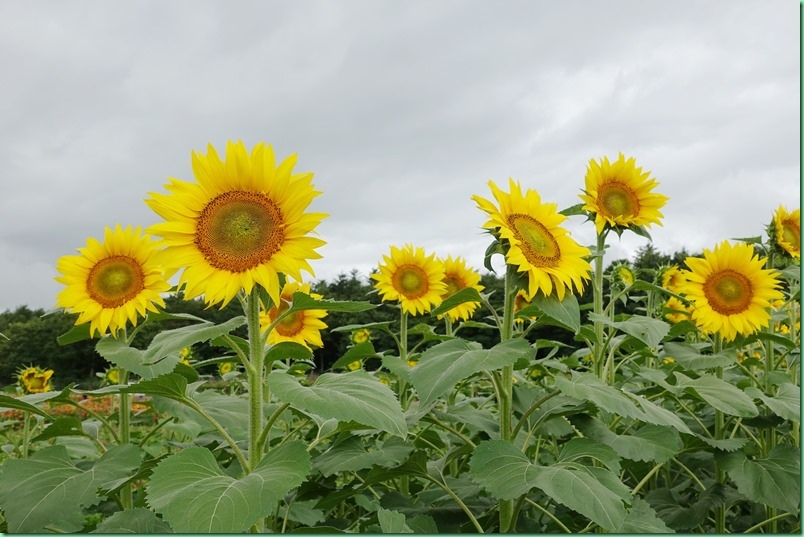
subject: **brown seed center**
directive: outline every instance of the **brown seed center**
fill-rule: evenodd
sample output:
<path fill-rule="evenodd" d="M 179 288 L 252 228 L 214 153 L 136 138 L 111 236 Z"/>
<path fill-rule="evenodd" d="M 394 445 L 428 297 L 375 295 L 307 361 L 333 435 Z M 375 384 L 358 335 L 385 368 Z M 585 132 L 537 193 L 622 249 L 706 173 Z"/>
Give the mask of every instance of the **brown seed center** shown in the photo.
<path fill-rule="evenodd" d="M 703 291 L 712 309 L 723 315 L 739 314 L 747 310 L 753 297 L 753 290 L 750 280 L 744 275 L 730 269 L 724 269 L 710 276 L 703 284 Z"/>
<path fill-rule="evenodd" d="M 636 195 L 628 186 L 618 182 L 609 182 L 600 186 L 598 196 L 604 215 L 614 218 L 619 217 L 630 217 L 635 216 L 639 213 L 640 207 L 639 201 Z"/>
<path fill-rule="evenodd" d="M 243 272 L 268 261 L 280 248 L 284 240 L 284 226 L 281 211 L 271 199 L 259 193 L 240 191 L 228 191 L 214 198 L 203 210 L 197 222 L 195 243 L 206 259 L 213 267 L 235 273 Z"/>
<path fill-rule="evenodd" d="M 429 288 L 427 276 L 424 270 L 417 266 L 406 264 L 398 267 L 392 277 L 392 285 L 397 292 L 403 295 L 408 299 L 416 299 L 426 294 Z"/>
<path fill-rule="evenodd" d="M 126 256 L 113 256 L 100 261 L 90 270 L 87 280 L 87 291 L 90 297 L 105 308 L 115 308 L 121 306 L 138 295 L 144 288 L 144 276 L 140 264 L 133 258 Z"/>
<path fill-rule="evenodd" d="M 558 243 L 553 235 L 549 232 L 545 226 L 529 215 L 521 214 L 512 214 L 507 218 L 516 238 L 520 241 L 520 248 L 530 264 L 537 267 L 557 267 L 561 259 L 561 252 Z"/>

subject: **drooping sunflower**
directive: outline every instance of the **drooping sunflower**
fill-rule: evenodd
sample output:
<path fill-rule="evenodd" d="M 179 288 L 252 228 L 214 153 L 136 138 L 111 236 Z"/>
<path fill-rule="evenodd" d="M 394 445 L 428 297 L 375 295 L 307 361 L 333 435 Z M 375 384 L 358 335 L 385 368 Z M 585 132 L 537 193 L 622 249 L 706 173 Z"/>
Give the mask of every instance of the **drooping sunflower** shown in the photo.
<path fill-rule="evenodd" d="M 612 163 L 604 156 L 598 164 L 594 159 L 590 160 L 585 179 L 585 192 L 579 196 L 584 203 L 583 209 L 595 214 L 596 233 L 601 234 L 607 224 L 613 227 L 662 225 L 660 220 L 663 216 L 659 210 L 669 200 L 666 196 L 651 192 L 658 184 L 656 180 L 650 177 L 650 172 L 643 172 L 641 167 L 637 167 L 634 157 L 626 159 L 621 152 L 618 159 Z"/>
<path fill-rule="evenodd" d="M 728 241 L 723 241 L 711 251 L 704 249 L 704 259 L 689 257 L 685 261 L 690 270 L 686 275 L 687 282 L 683 285 L 682 291 L 693 304 L 692 319 L 705 333 L 718 333 L 727 341 L 734 340 L 737 334 L 748 335 L 769 325 L 771 302 L 783 297 L 776 271 L 763 268 L 766 260 L 755 255 L 753 247 L 748 244 L 731 245 Z"/>
<path fill-rule="evenodd" d="M 268 335 L 268 344 L 274 344 L 285 341 L 298 343 L 310 348 L 310 346 L 323 347 L 320 331 L 328 327 L 321 319 L 327 315 L 326 310 L 302 310 L 291 314 L 280 321 Z M 273 305 L 267 312 L 261 313 L 260 318 L 261 329 L 265 331 L 283 313 L 291 307 L 293 294 L 297 292 L 304 293 L 316 299 L 322 299 L 321 295 L 310 292 L 310 285 L 296 282 L 287 282 L 282 289 L 278 307 Z"/>
<path fill-rule="evenodd" d="M 539 194 L 530 188 L 523 195 L 519 182 L 509 179 L 510 194 L 501 191 L 493 181 L 489 181 L 489 186 L 499 206 L 477 195 L 472 196 L 478 207 L 487 213 L 491 218 L 482 226 L 509 243 L 509 248 L 506 254 L 506 263 L 518 266 L 518 271 L 528 273 L 529 285 L 527 291 L 529 300 L 539 291 L 548 296 L 555 290 L 559 299 L 563 299 L 567 287 L 581 293 L 583 289 L 583 280 L 588 280 L 591 267 L 585 257 L 590 254 L 589 249 L 580 245 L 572 239 L 567 231 L 558 226 L 567 218 L 557 212 L 557 206 L 553 203 L 542 203 Z"/>
<path fill-rule="evenodd" d="M 769 231 L 770 238 L 784 253 L 796 259 L 800 259 L 800 212 L 799 208 L 789 213 L 781 204 L 774 215 Z"/>
<path fill-rule="evenodd" d="M 76 324 L 90 323 L 90 333 L 103 335 L 110 330 L 113 334 L 129 322 L 135 327 L 140 316 L 144 317 L 147 311 L 157 312 L 155 305 L 166 306 L 160 294 L 171 289 L 159 260 L 155 242 L 147 235 L 142 235 L 139 227 L 133 229 L 129 226 L 122 230 L 118 224 L 114 230 L 106 227 L 103 244 L 93 238 L 88 238 L 86 247 L 78 249 L 79 256 L 64 256 L 57 261 L 57 269 L 63 275 L 55 278 L 66 286 L 57 296 L 57 305 L 79 315 Z"/>
<path fill-rule="evenodd" d="M 179 284 L 184 286 L 184 297 L 190 299 L 203 295 L 207 305 L 220 303 L 223 308 L 242 289 L 248 294 L 256 283 L 263 286 L 275 304 L 279 303 L 280 292 L 279 273 L 288 275 L 298 281 L 302 280 L 301 270 L 314 274 L 308 260 L 321 258 L 315 250 L 326 242 L 310 235 L 326 214 L 304 212 L 319 193 L 312 184 L 312 173 L 292 174 L 297 156 L 292 154 L 277 166 L 272 148 L 261 143 L 255 146 L 250 156 L 242 142 L 228 142 L 224 161 L 220 159 L 214 148 L 209 144 L 207 156 L 193 151 L 192 158 L 193 172 L 197 181 L 193 183 L 172 178 L 165 187 L 170 194 L 151 193 L 146 203 L 166 221 L 148 228 L 150 233 L 162 237 L 165 245 L 164 258 L 174 269 L 182 269 Z"/>
<path fill-rule="evenodd" d="M 479 284 L 480 276 L 478 272 L 468 267 L 465 260 L 461 257 L 453 259 L 451 255 L 442 260 L 445 272 L 444 282 L 447 289 L 442 295 L 442 300 L 444 300 L 461 290 L 467 288 L 473 288 L 479 292 L 483 290 L 485 286 Z M 439 320 L 445 316 L 453 323 L 462 320 L 467 320 L 471 318 L 474 312 L 479 307 L 479 302 L 465 302 L 449 310 L 443 315 L 439 315 Z"/>
<path fill-rule="evenodd" d="M 446 291 L 447 286 L 444 282 L 445 273 L 443 263 L 436 259 L 435 254 L 426 255 L 423 248 L 407 244 L 402 248 L 391 246 L 390 256 L 383 255 L 384 263 L 379 264 L 379 272 L 371 274 L 371 278 L 376 280 L 375 287 L 384 301 L 399 301 L 403 312 L 414 315 L 427 313 L 442 302 L 442 296 Z"/>

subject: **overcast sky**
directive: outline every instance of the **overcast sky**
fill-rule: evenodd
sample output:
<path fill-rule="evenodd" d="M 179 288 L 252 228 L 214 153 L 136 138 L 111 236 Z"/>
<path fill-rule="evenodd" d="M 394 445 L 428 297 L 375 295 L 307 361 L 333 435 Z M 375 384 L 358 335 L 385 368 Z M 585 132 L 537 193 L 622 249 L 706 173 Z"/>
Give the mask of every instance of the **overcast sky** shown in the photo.
<path fill-rule="evenodd" d="M 169 176 L 192 181 L 190 153 L 212 144 L 222 150 L 227 139 L 271 143 L 279 157 L 298 153 L 297 171 L 312 171 L 321 194 L 311 208 L 331 215 L 319 226 L 323 259 L 313 262 L 317 279 L 329 279 L 355 268 L 366 276 L 391 246 L 411 243 L 441 255 L 461 255 L 479 269 L 488 240 L 480 228 L 486 218 L 470 199 L 473 193 L 489 197 L 488 179 L 504 186 L 511 176 L 563 208 L 578 203 L 588 159 L 625 153 L 660 181 L 656 191 L 668 196 L 663 227 L 652 227 L 653 243 L 661 252 L 696 251 L 731 237 L 760 235 L 777 206 L 800 207 L 800 3 L 794 0 L 652 1 L 639 0 L 415 1 L 60 1 L 2 0 L 0 10 L 0 311 L 25 304 L 50 310 L 61 285 L 54 281 L 56 260 L 102 234 L 105 225 L 150 225 L 160 220 L 143 202 L 149 192 L 162 192 Z M 631 256 L 647 239 L 610 236 L 608 260 Z M 594 224 L 573 216 L 566 225 L 581 244 L 594 244 Z"/>

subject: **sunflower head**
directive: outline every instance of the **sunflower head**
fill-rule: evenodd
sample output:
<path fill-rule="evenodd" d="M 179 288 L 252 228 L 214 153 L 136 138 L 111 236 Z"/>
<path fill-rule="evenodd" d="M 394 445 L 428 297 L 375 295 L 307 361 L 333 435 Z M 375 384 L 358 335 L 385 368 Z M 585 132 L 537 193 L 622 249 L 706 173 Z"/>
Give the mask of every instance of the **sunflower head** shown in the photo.
<path fill-rule="evenodd" d="M 399 301 L 402 311 L 411 315 L 425 314 L 440 304 L 447 289 L 444 282 L 445 274 L 444 265 L 433 254 L 427 255 L 423 248 L 407 244 L 402 248 L 391 246 L 390 255 L 382 257 L 384 262 L 379 264 L 379 271 L 371 275 L 372 279 L 376 280 L 375 287 L 384 301 Z"/>
<path fill-rule="evenodd" d="M 223 376 L 234 371 L 235 367 L 233 363 L 231 362 L 221 362 L 218 367 L 218 371 L 220 376 Z"/>
<path fill-rule="evenodd" d="M 630 266 L 626 263 L 621 263 L 613 267 L 612 273 L 616 281 L 620 282 L 623 286 L 628 287 L 632 285 L 635 281 L 636 277 L 634 272 Z"/>
<path fill-rule="evenodd" d="M 768 234 L 772 244 L 776 246 L 775 250 L 786 256 L 796 259 L 800 259 L 800 212 L 799 208 L 789 213 L 781 204 L 775 213 L 772 221 L 768 228 Z"/>
<path fill-rule="evenodd" d="M 659 269 L 660 286 L 674 293 L 679 294 L 686 280 L 686 271 L 680 268 L 676 265 L 670 265 Z"/>
<path fill-rule="evenodd" d="M 325 310 L 302 310 L 287 315 L 275 326 L 268 335 L 267 342 L 272 345 L 284 341 L 295 342 L 310 348 L 310 346 L 323 347 L 320 331 L 328 327 L 322 320 L 327 314 Z M 316 299 L 321 299 L 322 295 L 311 293 L 310 285 L 296 282 L 287 282 L 283 287 L 278 304 L 273 306 L 265 312 L 261 313 L 260 320 L 261 327 L 263 331 L 267 330 L 275 321 L 291 307 L 293 294 L 298 292 L 306 294 Z"/>
<path fill-rule="evenodd" d="M 93 238 L 88 238 L 86 247 L 77 249 L 80 255 L 61 257 L 56 264 L 61 275 L 55 279 L 66 286 L 57 296 L 57 305 L 73 313 L 78 313 L 76 324 L 90 323 L 90 333 L 104 335 L 108 331 L 114 333 L 130 322 L 132 326 L 136 325 L 140 317 L 144 317 L 147 311 L 157 312 L 155 305 L 165 307 L 161 294 L 172 288 L 166 279 L 155 245 L 148 235 L 142 235 L 139 227 L 133 230 L 130 226 L 123 229 L 118 225 L 114 229 L 106 228 L 103 243 Z"/>
<path fill-rule="evenodd" d="M 650 172 L 643 172 L 641 167 L 637 167 L 634 157 L 626 159 L 621 152 L 618 159 L 611 164 L 606 156 L 598 162 L 593 159 L 589 162 L 585 179 L 585 192 L 579 196 L 584 203 L 583 209 L 589 212 L 594 218 L 598 235 L 608 226 L 620 232 L 627 227 L 635 228 L 655 224 L 661 225 L 660 220 L 663 216 L 659 209 L 664 206 L 668 198 L 663 195 L 651 192 L 658 183 L 650 177 Z"/>
<path fill-rule="evenodd" d="M 53 390 L 50 380 L 54 372 L 52 369 L 43 369 L 38 366 L 30 366 L 24 368 L 19 371 L 17 377 L 19 385 L 25 394 L 42 393 Z"/>
<path fill-rule="evenodd" d="M 689 319 L 692 312 L 692 307 L 675 297 L 670 296 L 665 302 L 664 307 L 667 310 L 663 317 L 674 324 Z"/>
<path fill-rule="evenodd" d="M 120 383 L 120 377 L 118 368 L 110 368 L 105 371 L 104 378 L 105 382 L 111 385 L 116 385 Z"/>
<path fill-rule="evenodd" d="M 518 324 L 524 324 L 524 317 L 517 317 L 517 315 L 520 311 L 529 306 L 533 304 L 528 297 L 528 293 L 524 290 L 520 289 L 515 296 L 514 301 L 513 311 L 514 317 L 514 322 Z M 531 321 L 537 320 L 537 316 L 532 316 L 528 317 Z"/>
<path fill-rule="evenodd" d="M 461 257 L 453 259 L 450 255 L 446 259 L 442 260 L 445 272 L 444 283 L 446 286 L 446 290 L 442 295 L 442 300 L 446 299 L 461 290 L 467 288 L 472 288 L 480 292 L 485 288 L 479 284 L 480 276 L 478 272 L 468 267 L 465 260 Z M 439 320 L 445 316 L 452 322 L 456 322 L 470 319 L 479 305 L 479 302 L 465 302 L 449 310 L 443 315 L 439 315 Z"/>
<path fill-rule="evenodd" d="M 783 297 L 777 272 L 763 268 L 767 260 L 757 257 L 751 244 L 732 244 L 724 240 L 711 251 L 704 249 L 704 258 L 687 257 L 686 264 L 689 268 L 682 291 L 692 303 L 692 320 L 706 333 L 717 333 L 727 341 L 734 340 L 737 334 L 749 335 L 767 326 L 770 320 L 770 310 L 772 302 Z"/>
<path fill-rule="evenodd" d="M 358 370 L 362 368 L 362 363 L 360 360 L 356 360 L 347 364 L 346 368 L 350 371 L 354 371 Z"/>
<path fill-rule="evenodd" d="M 588 280 L 591 268 L 586 258 L 590 253 L 589 249 L 581 246 L 572 239 L 567 231 L 559 226 L 566 218 L 557 212 L 556 203 L 542 203 L 538 193 L 530 188 L 523 193 L 519 182 L 509 179 L 509 193 L 502 192 L 492 180 L 489 185 L 497 204 L 477 195 L 471 196 L 479 208 L 488 214 L 489 219 L 483 226 L 502 241 L 507 264 L 517 267 L 517 271 L 528 276 L 527 292 L 529 300 L 539 291 L 549 296 L 554 290 L 559 299 L 563 299 L 566 289 L 582 292 L 584 280 Z"/>
<path fill-rule="evenodd" d="M 358 329 L 351 333 L 351 337 L 353 344 L 361 344 L 366 342 L 371 339 L 371 334 L 370 330 L 366 328 L 361 328 L 363 329 Z"/>
<path fill-rule="evenodd" d="M 313 199 L 321 193 L 314 190 L 311 173 L 292 174 L 297 156 L 292 155 L 277 165 L 272 148 L 259 143 L 249 154 L 242 142 L 228 142 L 224 160 L 210 144 L 207 155 L 193 152 L 192 163 L 196 182 L 187 182 L 171 178 L 166 187 L 168 194 L 151 193 L 146 203 L 166 221 L 148 228 L 150 232 L 162 238 L 165 246 L 164 258 L 174 270 L 182 270 L 179 284 L 184 286 L 184 297 L 190 299 L 203 295 L 207 305 L 220 303 L 224 306 L 242 290 L 249 294 L 256 283 L 264 287 L 275 304 L 280 302 L 280 273 L 302 281 L 301 270 L 314 275 L 308 260 L 322 257 L 315 250 L 326 242 L 311 235 L 326 214 L 305 212 Z"/>

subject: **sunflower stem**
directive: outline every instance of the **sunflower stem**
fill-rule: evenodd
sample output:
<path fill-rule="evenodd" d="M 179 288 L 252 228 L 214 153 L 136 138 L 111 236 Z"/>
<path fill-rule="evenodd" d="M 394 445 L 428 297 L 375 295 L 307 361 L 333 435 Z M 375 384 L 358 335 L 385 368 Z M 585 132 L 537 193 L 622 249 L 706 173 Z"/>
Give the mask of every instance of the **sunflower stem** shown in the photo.
<path fill-rule="evenodd" d="M 726 509 L 725 505 L 721 505 L 716 508 L 715 517 L 715 532 L 721 534 L 726 533 L 725 527 L 726 513 Z M 720 440 L 724 438 L 725 427 L 724 416 L 723 412 L 716 409 L 715 414 L 715 440 Z M 716 458 L 715 462 L 716 478 L 716 482 L 722 484 L 725 482 L 725 473 Z M 722 342 L 720 334 L 715 334 L 713 342 L 713 354 L 718 354 L 722 349 Z M 716 367 L 716 374 L 717 378 L 722 380 L 723 376 L 723 366 Z"/>
<path fill-rule="evenodd" d="M 399 348 L 400 358 L 403 364 L 407 366 L 407 346 L 408 342 L 407 329 L 407 324 L 408 318 L 407 313 L 402 309 L 400 317 L 400 327 Z M 398 380 L 399 394 L 399 399 L 403 412 L 407 407 L 407 385 L 405 380 L 401 376 Z M 409 496 L 409 475 L 403 475 L 400 479 L 400 492 L 405 496 Z"/>
<path fill-rule="evenodd" d="M 597 234 L 597 239 L 594 262 L 593 303 L 593 311 L 598 316 L 603 315 L 603 258 L 605 246 L 606 232 L 605 230 Z M 593 343 L 593 361 L 596 375 L 605 382 L 606 380 L 602 362 L 604 349 L 603 340 L 603 324 L 598 318 L 594 322 L 595 341 Z"/>
<path fill-rule="evenodd" d="M 119 440 L 121 445 L 130 443 L 130 404 L 129 393 L 120 391 L 119 396 L 120 405 L 118 410 L 119 420 Z M 130 483 L 123 486 L 120 492 L 120 498 L 122 509 L 129 509 L 133 508 L 133 493 L 131 484 Z M 129 375 L 129 371 L 123 368 L 118 368 L 120 384 L 128 385 Z"/>
<path fill-rule="evenodd" d="M 262 453 L 260 445 L 260 438 L 262 430 L 263 414 L 263 392 L 262 388 L 264 383 L 264 345 L 260 328 L 260 299 L 257 285 L 255 284 L 247 300 L 245 311 L 247 322 L 249 345 L 249 361 L 252 367 L 247 370 L 249 389 L 249 449 L 248 453 L 250 470 L 255 468 L 261 459 Z"/>
<path fill-rule="evenodd" d="M 512 393 L 513 365 L 503 366 L 501 375 L 498 404 L 500 413 L 500 438 L 505 441 L 512 441 Z M 504 289 L 503 321 L 500 337 L 503 342 L 511 339 L 513 330 L 513 324 L 515 296 L 517 291 L 515 280 L 516 276 L 515 267 L 507 264 Z M 499 529 L 500 533 L 507 533 L 515 528 L 514 511 L 514 500 L 499 500 L 499 507 L 500 525 Z"/>

